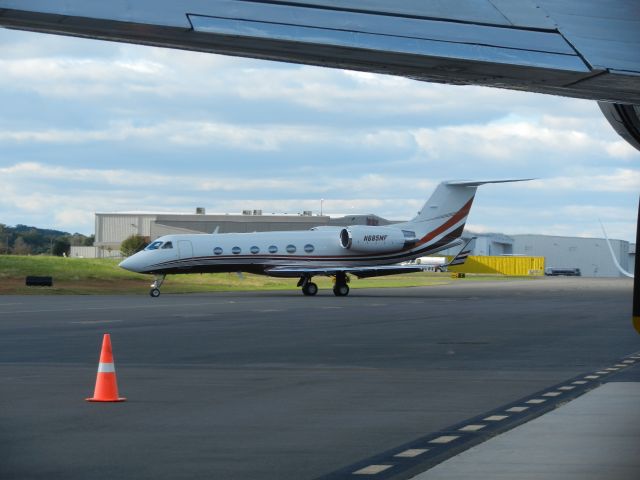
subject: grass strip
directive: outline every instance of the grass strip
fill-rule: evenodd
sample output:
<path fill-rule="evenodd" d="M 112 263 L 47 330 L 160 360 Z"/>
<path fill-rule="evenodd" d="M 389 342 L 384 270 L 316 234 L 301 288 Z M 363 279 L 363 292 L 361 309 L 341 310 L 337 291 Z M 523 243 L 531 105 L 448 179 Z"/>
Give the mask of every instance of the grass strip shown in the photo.
<path fill-rule="evenodd" d="M 91 259 L 44 256 L 30 256 L 0 255 L 0 294 L 140 294 L 147 293 L 152 276 L 129 272 L 118 267 L 119 259 Z M 296 279 L 284 279 L 244 273 L 241 279 L 236 273 L 215 273 L 209 274 L 169 275 L 162 288 L 162 293 L 190 293 L 220 291 L 247 291 L 296 290 Z M 499 281 L 529 277 L 507 277 L 499 275 L 469 275 L 464 279 L 452 279 L 449 273 L 440 273 L 422 272 L 357 280 L 353 277 L 350 283 L 351 288 L 388 288 L 430 286 L 450 284 L 456 282 Z M 31 275 L 53 277 L 54 287 L 25 287 L 25 277 Z M 331 278 L 317 276 L 313 279 L 320 289 L 332 289 L 333 282 Z"/>

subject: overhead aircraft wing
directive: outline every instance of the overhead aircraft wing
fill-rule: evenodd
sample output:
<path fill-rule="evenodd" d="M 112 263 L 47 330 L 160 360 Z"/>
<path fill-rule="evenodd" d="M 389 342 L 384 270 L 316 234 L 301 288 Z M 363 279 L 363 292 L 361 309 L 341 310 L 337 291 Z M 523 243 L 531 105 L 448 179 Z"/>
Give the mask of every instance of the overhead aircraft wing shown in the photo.
<path fill-rule="evenodd" d="M 640 8 L 635 0 L 329 0 L 0 0 L 0 26 L 11 28 L 100 39 L 397 75 L 430 82 L 481 85 L 605 101 L 602 105 L 606 118 L 626 140 L 640 150 Z"/>
<path fill-rule="evenodd" d="M 382 265 L 380 266 L 342 267 L 310 267 L 290 266 L 274 267 L 266 270 L 265 273 L 272 276 L 281 277 L 299 277 L 305 275 L 310 275 L 315 276 L 319 275 L 332 276 L 341 273 L 352 274 L 359 278 L 363 278 L 392 275 L 406 273 L 412 273 L 426 271 L 425 267 L 418 265 Z"/>
<path fill-rule="evenodd" d="M 181 0 L 0 0 L 0 26 L 12 28 L 226 54 L 401 75 L 422 80 L 447 83 L 487 85 L 601 100 L 640 104 L 640 13 L 637 0 L 435 0 Z"/>

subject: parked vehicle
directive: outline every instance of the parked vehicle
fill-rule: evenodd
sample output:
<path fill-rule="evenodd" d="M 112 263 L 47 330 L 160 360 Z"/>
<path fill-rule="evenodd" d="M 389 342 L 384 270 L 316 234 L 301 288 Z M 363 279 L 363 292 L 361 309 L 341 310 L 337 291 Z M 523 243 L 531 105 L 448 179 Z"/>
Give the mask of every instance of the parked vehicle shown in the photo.
<path fill-rule="evenodd" d="M 581 276 L 581 272 L 579 268 L 561 268 L 549 267 L 545 269 L 545 276 Z"/>

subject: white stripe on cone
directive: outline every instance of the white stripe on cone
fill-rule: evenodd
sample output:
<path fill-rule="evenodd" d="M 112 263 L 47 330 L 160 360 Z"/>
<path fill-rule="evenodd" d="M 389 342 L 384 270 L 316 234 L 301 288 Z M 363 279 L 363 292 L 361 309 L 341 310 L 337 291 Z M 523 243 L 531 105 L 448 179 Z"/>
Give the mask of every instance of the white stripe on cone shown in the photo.
<path fill-rule="evenodd" d="M 115 368 L 113 363 L 99 363 L 98 372 L 99 373 L 115 373 Z"/>

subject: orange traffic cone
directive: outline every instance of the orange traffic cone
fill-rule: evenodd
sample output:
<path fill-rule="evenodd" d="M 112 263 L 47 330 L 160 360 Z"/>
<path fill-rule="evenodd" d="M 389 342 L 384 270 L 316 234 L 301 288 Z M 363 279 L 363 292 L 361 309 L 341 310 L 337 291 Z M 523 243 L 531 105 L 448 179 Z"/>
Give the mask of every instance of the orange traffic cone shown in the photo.
<path fill-rule="evenodd" d="M 119 402 L 124 401 L 127 399 L 119 397 L 112 351 L 111 343 L 109 334 L 104 334 L 95 388 L 93 397 L 85 400 L 93 402 Z"/>

